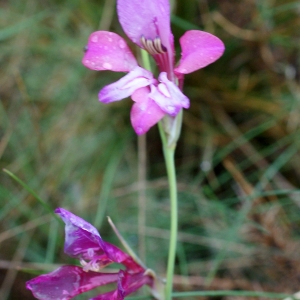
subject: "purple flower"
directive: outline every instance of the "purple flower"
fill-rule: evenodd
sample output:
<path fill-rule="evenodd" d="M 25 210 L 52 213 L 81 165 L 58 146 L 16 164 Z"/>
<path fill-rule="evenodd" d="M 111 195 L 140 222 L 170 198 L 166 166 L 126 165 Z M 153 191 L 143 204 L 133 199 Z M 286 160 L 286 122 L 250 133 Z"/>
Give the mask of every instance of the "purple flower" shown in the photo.
<path fill-rule="evenodd" d="M 115 246 L 107 242 L 103 241 L 96 228 L 79 217 L 62 208 L 59 208 L 54 211 L 62 218 L 65 223 L 65 244 L 64 249 L 65 253 L 72 257 L 79 259 L 82 267 L 69 265 L 63 266 L 48 274 L 41 275 L 27 282 L 26 287 L 30 290 L 37 299 L 46 300 L 68 300 L 77 295 L 112 282 L 117 284 L 116 290 L 99 295 L 90 300 L 120 300 L 125 298 L 129 294 L 134 292 L 142 286 L 147 285 L 153 288 L 154 278 L 140 265 L 134 261 L 132 257 L 125 253 Z M 116 273 L 100 273 L 99 270 L 112 263 L 119 263 L 127 268 Z"/>
<path fill-rule="evenodd" d="M 99 31 L 92 33 L 89 39 L 85 54 L 82 62 L 87 67 L 93 70 L 108 70 L 129 73 L 118 81 L 103 88 L 99 94 L 99 100 L 106 103 L 120 100 L 130 96 L 134 102 L 131 112 L 131 123 L 137 134 L 142 134 L 146 132 L 166 115 L 173 117 L 177 116 L 181 109 L 189 107 L 189 99 L 181 92 L 184 75 L 204 67 L 218 59 L 224 53 L 224 46 L 221 40 L 211 34 L 201 31 L 192 30 L 185 33 L 180 40 L 182 51 L 179 64 L 175 68 L 174 61 L 175 56 L 174 45 L 174 39 L 170 27 L 170 7 L 169 0 L 117 0 L 117 9 L 119 20 L 127 36 L 140 47 L 144 49 L 153 57 L 159 68 L 160 74 L 156 80 L 152 73 L 140 67 L 123 38 L 113 32 Z"/>

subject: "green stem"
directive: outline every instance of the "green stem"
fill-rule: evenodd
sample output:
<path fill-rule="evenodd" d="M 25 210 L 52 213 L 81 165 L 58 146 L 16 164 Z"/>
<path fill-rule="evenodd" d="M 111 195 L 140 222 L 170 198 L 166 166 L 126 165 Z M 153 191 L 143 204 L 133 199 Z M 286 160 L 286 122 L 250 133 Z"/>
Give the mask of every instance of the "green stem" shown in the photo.
<path fill-rule="evenodd" d="M 147 70 L 151 71 L 151 65 L 149 56 L 148 52 L 143 49 L 141 49 L 141 54 L 143 65 L 143 67 Z"/>
<path fill-rule="evenodd" d="M 170 237 L 169 248 L 166 284 L 165 293 L 165 300 L 170 300 L 172 296 L 173 281 L 175 260 L 176 254 L 177 237 L 178 225 L 178 211 L 177 190 L 176 173 L 174 157 L 176 145 L 174 144 L 168 146 L 167 140 L 161 124 L 159 122 L 159 128 L 163 145 L 163 151 L 165 159 L 166 166 L 169 186 L 170 200 L 171 219 L 170 223 Z"/>
<path fill-rule="evenodd" d="M 176 146 L 176 141 L 178 137 L 173 138 L 171 143 L 168 142 L 167 134 L 165 131 L 161 122 L 159 122 L 158 126 L 163 146 L 163 150 L 166 166 L 169 186 L 170 200 L 171 219 L 170 224 L 170 235 L 169 250 L 168 259 L 166 284 L 165 293 L 165 300 L 171 300 L 172 296 L 174 269 L 176 253 L 177 237 L 178 225 L 177 190 L 176 173 L 174 157 Z M 149 55 L 146 51 L 142 50 L 141 53 L 144 68 L 151 71 L 151 65 Z M 180 132 L 181 120 L 181 114 L 177 121 L 180 125 L 176 132 Z"/>

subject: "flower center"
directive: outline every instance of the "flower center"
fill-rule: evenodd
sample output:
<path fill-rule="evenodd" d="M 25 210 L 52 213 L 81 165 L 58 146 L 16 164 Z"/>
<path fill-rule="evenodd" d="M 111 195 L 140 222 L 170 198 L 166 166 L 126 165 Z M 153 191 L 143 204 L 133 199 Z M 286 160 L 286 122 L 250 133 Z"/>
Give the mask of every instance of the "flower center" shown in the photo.
<path fill-rule="evenodd" d="M 159 68 L 160 72 L 166 72 L 168 76 L 169 80 L 174 81 L 173 66 L 173 62 L 171 56 L 172 56 L 169 52 L 168 54 L 168 50 L 162 43 L 160 37 L 156 37 L 155 39 L 146 39 L 143 35 L 140 39 L 142 45 L 147 52 L 151 55 L 152 55 L 157 64 Z"/>
<path fill-rule="evenodd" d="M 159 37 L 157 37 L 153 40 L 150 39 L 146 39 L 143 35 L 141 38 L 141 42 L 144 48 L 149 54 L 154 55 L 165 53 L 167 52 L 166 48 L 162 45 L 161 40 Z"/>

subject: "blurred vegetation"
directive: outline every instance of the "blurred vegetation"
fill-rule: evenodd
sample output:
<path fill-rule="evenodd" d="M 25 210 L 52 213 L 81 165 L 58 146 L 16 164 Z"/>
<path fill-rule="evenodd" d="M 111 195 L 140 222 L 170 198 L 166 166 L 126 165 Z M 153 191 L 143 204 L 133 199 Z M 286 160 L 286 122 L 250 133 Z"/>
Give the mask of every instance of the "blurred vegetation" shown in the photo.
<path fill-rule="evenodd" d="M 300 278 L 300 213 L 300 156 L 299 152 L 300 92 L 300 1 L 282 0 L 191 0 L 175 1 L 172 27 L 180 56 L 178 40 L 185 30 L 199 29 L 211 32 L 221 38 L 227 47 L 222 58 L 211 66 L 186 76 L 184 91 L 191 100 L 191 108 L 184 112 L 184 125 L 177 151 L 178 178 L 180 206 L 179 242 L 175 281 L 176 291 L 211 290 L 245 290 L 293 293 L 299 290 Z M 3 0 L 0 4 L 0 166 L 12 172 L 33 190 L 53 209 L 59 206 L 66 208 L 95 224 L 95 220 L 103 238 L 122 247 L 104 217 L 108 214 L 134 249 L 146 248 L 146 264 L 163 276 L 166 268 L 169 220 L 168 192 L 164 163 L 157 128 L 153 128 L 147 135 L 146 225 L 144 229 L 138 228 L 138 216 L 142 208 L 138 203 L 138 155 L 137 138 L 130 127 L 129 115 L 131 99 L 108 105 L 99 103 L 97 97 L 99 89 L 122 75 L 108 72 L 96 72 L 85 69 L 81 63 L 83 49 L 90 33 L 96 30 L 110 30 L 125 36 L 117 20 L 114 0 L 86 1 L 73 0 L 53 1 L 34 1 Z M 34 299 L 25 288 L 25 281 L 40 273 L 55 269 L 58 264 L 75 263 L 63 253 L 63 227 L 32 195 L 2 170 L 0 176 L 0 299 Z M 213 299 L 256 299 L 249 297 L 219 297 Z M 212 299 L 207 296 L 194 299 Z M 133 51 L 139 51 L 130 43 Z"/>

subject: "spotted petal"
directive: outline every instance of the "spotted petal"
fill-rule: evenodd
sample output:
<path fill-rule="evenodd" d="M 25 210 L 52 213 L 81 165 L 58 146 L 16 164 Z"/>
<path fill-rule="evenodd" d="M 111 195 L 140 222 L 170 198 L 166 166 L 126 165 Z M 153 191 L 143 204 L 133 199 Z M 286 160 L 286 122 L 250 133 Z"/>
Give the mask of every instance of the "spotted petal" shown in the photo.
<path fill-rule="evenodd" d="M 223 43 L 220 39 L 213 35 L 209 33 L 201 31 L 194 30 L 190 30 L 185 33 L 180 39 L 180 44 L 182 49 L 181 58 L 179 65 L 174 69 L 175 73 L 179 74 L 187 74 L 202 68 L 212 63 L 222 56 L 225 48 Z"/>
<path fill-rule="evenodd" d="M 145 87 L 139 89 L 132 94 L 131 99 L 135 102 L 132 107 L 131 112 L 131 122 L 135 132 L 139 135 L 146 133 L 152 126 L 156 124 L 162 119 L 165 114 L 165 112 L 161 110 L 159 106 L 148 96 L 150 92 L 149 87 Z"/>
<path fill-rule="evenodd" d="M 142 87 L 147 86 L 156 81 L 153 77 L 152 73 L 142 68 L 137 66 L 136 68 L 131 71 L 126 75 L 116 82 L 106 86 L 99 92 L 99 100 L 104 103 L 108 103 L 120 100 L 130 96 L 133 92 Z"/>
<path fill-rule="evenodd" d="M 174 83 L 169 80 L 168 79 L 166 74 L 167 73 L 163 72 L 159 75 L 158 79 L 160 83 L 156 86 L 151 84 L 151 92 L 148 96 L 156 102 L 156 103 L 163 111 L 171 116 L 176 116 L 179 112 L 181 108 L 189 108 L 189 100 Z"/>
<path fill-rule="evenodd" d="M 27 282 L 26 285 L 27 289 L 31 290 L 33 294 L 37 299 L 44 300 L 68 300 L 80 294 L 100 286 L 106 285 L 106 284 L 118 281 L 119 277 L 119 273 L 107 273 L 85 272 L 81 267 L 73 266 L 64 266 L 48 274 L 41 275 Z"/>
<path fill-rule="evenodd" d="M 167 50 L 170 56 L 173 56 L 174 50 L 174 44 L 173 37 L 170 26 L 170 7 L 169 0 L 117 0 L 117 9 L 119 20 L 124 31 L 131 40 L 139 46 L 143 48 L 141 41 L 142 37 L 153 40 L 158 37 L 160 38 L 162 44 Z M 173 60 L 173 57 L 169 57 Z"/>
<path fill-rule="evenodd" d="M 128 72 L 133 69 L 137 66 L 137 62 L 129 48 L 125 40 L 118 35 L 112 32 L 102 31 L 98 31 L 92 33 L 89 38 L 88 43 L 86 47 L 86 51 L 82 61 L 83 65 L 90 69 L 99 71 L 104 70 L 110 70 L 118 72 Z"/>

